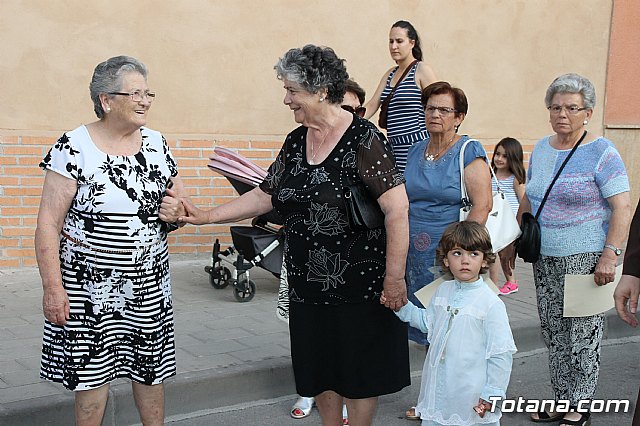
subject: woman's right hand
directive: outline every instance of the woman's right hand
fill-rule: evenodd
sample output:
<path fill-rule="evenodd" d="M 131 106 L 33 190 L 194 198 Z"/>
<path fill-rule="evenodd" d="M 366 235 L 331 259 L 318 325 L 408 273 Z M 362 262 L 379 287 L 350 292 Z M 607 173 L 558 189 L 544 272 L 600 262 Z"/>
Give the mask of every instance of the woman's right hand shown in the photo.
<path fill-rule="evenodd" d="M 64 288 L 60 285 L 50 288 L 44 288 L 43 301 L 43 312 L 46 319 L 55 324 L 60 326 L 65 325 L 67 320 L 69 319 L 70 309 L 68 296 Z"/>
<path fill-rule="evenodd" d="M 385 275 L 383 286 L 384 302 L 381 298 L 381 303 L 388 308 L 397 311 L 408 303 L 406 283 L 404 279 L 393 279 Z"/>
<path fill-rule="evenodd" d="M 195 206 L 188 197 L 180 198 L 186 212 L 186 216 L 180 216 L 177 221 L 179 225 L 186 224 L 186 223 L 190 224 L 199 225 L 211 223 L 209 220 L 209 211 L 201 209 Z"/>

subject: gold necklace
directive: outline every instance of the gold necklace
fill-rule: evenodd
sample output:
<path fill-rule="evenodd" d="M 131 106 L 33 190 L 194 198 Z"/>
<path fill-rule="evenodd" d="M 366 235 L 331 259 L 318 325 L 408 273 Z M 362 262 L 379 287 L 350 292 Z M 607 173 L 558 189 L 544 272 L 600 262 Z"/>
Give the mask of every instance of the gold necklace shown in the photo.
<path fill-rule="evenodd" d="M 450 146 L 453 141 L 455 137 L 455 132 L 454 134 L 450 141 L 446 144 L 444 148 L 442 149 L 437 153 L 435 155 L 433 154 L 428 153 L 428 150 L 429 146 L 428 146 L 426 151 L 425 152 L 425 160 L 430 161 L 434 161 Z"/>
<path fill-rule="evenodd" d="M 314 148 L 314 143 L 312 140 L 311 145 L 311 161 L 314 162 L 317 152 Z M 318 152 L 326 140 L 328 136 L 328 133 L 322 140 L 318 146 Z"/>

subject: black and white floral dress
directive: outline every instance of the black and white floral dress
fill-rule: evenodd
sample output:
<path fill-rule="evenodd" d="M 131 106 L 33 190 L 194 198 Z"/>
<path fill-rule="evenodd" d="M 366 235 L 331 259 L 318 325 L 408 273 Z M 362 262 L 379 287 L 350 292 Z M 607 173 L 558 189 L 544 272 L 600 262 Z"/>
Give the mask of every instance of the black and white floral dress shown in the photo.
<path fill-rule="evenodd" d="M 260 188 L 271 196 L 273 206 L 284 219 L 285 235 L 284 259 L 289 287 L 289 319 L 292 359 L 298 393 L 303 396 L 314 396 L 326 390 L 332 390 L 350 398 L 363 398 L 397 391 L 409 383 L 406 325 L 398 320 L 392 311 L 379 304 L 385 272 L 386 258 L 386 235 L 384 227 L 362 231 L 351 231 L 347 220 L 343 189 L 349 183 L 363 182 L 374 200 L 388 190 L 404 183 L 404 176 L 397 170 L 391 148 L 382 134 L 368 121 L 354 115 L 353 121 L 327 159 L 316 165 L 309 164 L 306 159 L 307 127 L 300 127 L 290 133 Z M 383 364 L 389 373 L 388 377 L 377 371 Z M 343 350 L 346 344 L 351 350 Z"/>
<path fill-rule="evenodd" d="M 86 390 L 96 388 L 119 378 L 127 378 L 146 385 L 157 384 L 176 373 L 173 315 L 167 244 L 167 225 L 158 219 L 158 209 L 169 178 L 177 175 L 177 166 L 161 133 L 141 127 L 142 143 L 139 153 L 131 156 L 108 155 L 98 149 L 91 139 L 85 125 L 61 136 L 39 166 L 77 181 L 77 193 L 65 218 L 60 246 L 60 256 L 62 280 L 70 301 L 70 318 L 64 327 L 45 320 L 40 378 L 63 383 L 69 390 Z"/>

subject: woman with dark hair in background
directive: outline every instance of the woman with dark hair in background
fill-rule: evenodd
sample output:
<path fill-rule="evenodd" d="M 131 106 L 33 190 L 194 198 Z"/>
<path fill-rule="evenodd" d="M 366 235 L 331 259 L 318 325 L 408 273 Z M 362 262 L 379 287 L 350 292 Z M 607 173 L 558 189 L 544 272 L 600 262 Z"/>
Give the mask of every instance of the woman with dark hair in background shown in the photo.
<path fill-rule="evenodd" d="M 373 116 L 390 94 L 393 88 L 398 86 L 391 98 L 388 106 L 387 123 L 387 137 L 393 149 L 398 169 L 404 173 L 407 154 L 410 146 L 416 142 L 426 139 L 427 133 L 424 111 L 421 101 L 422 90 L 437 80 L 432 68 L 423 61 L 420 39 L 413 25 L 406 21 L 397 21 L 391 28 L 389 35 L 389 48 L 390 54 L 396 65 L 385 72 L 373 96 L 365 106 L 366 110 L 365 119 Z M 399 83 L 400 78 L 410 66 L 407 76 Z"/>

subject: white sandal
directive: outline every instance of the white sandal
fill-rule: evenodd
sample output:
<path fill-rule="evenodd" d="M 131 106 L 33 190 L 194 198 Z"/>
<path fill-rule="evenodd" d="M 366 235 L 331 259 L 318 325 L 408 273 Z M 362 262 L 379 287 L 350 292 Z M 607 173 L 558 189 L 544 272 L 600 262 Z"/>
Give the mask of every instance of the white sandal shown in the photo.
<path fill-rule="evenodd" d="M 314 404 L 314 397 L 307 398 L 309 397 L 299 397 L 296 401 L 292 407 L 290 411 L 290 415 L 295 419 L 301 419 L 306 417 L 310 415 L 312 408 Z"/>

